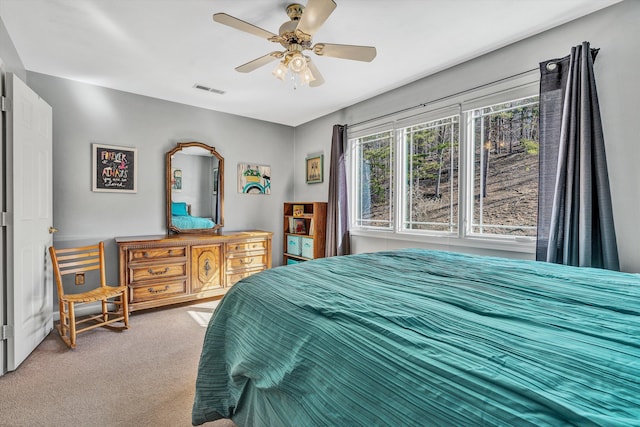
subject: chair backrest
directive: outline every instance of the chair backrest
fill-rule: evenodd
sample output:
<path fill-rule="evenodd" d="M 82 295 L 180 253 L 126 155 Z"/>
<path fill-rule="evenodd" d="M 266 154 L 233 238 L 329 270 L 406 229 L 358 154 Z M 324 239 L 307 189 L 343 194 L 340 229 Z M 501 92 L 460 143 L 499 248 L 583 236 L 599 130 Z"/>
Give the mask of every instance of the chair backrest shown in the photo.
<path fill-rule="evenodd" d="M 59 296 L 64 295 L 64 289 L 62 276 L 70 274 L 81 274 L 95 270 L 99 270 L 100 282 L 100 286 L 106 286 L 106 278 L 104 252 L 104 243 L 100 242 L 99 244 L 95 245 L 74 248 L 58 249 L 50 246 L 49 250 L 51 257 Z M 79 283 L 76 280 L 76 284 L 80 285 L 85 283 Z"/>

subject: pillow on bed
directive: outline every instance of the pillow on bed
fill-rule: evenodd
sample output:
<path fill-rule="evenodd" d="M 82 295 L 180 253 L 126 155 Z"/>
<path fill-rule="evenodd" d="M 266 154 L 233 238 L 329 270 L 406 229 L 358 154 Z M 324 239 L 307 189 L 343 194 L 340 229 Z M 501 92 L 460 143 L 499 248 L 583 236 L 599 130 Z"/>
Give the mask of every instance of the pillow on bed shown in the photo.
<path fill-rule="evenodd" d="M 187 205 L 185 202 L 172 202 L 172 206 L 171 211 L 173 216 L 188 216 Z"/>

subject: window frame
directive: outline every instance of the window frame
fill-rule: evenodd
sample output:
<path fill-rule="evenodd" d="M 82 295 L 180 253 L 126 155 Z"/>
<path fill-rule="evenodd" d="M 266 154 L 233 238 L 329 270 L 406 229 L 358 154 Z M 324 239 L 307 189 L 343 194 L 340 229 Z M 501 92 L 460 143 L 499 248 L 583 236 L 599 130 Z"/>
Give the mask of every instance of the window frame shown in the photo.
<path fill-rule="evenodd" d="M 484 238 L 515 238 L 516 236 L 508 236 L 496 234 L 487 234 L 473 231 L 473 227 L 502 227 L 499 225 L 482 225 L 482 218 L 474 219 L 475 199 L 474 189 L 476 184 L 475 180 L 476 172 L 474 169 L 475 161 L 475 154 L 474 121 L 484 116 L 484 115 L 477 117 L 473 113 L 479 110 L 508 102 L 514 102 L 535 97 L 538 97 L 538 93 L 522 96 L 524 92 L 521 90 L 506 92 L 505 100 L 496 102 L 494 96 L 487 97 L 490 103 L 484 103 L 479 107 L 463 110 L 463 117 L 466 123 L 466 127 L 467 131 L 465 140 L 469 147 L 467 152 L 469 161 L 469 168 L 467 171 L 471 181 L 467 187 L 468 191 L 468 195 L 465 199 L 469 205 L 466 210 L 466 225 L 465 236 Z M 535 243 L 535 238 L 528 236 L 518 236 L 522 240 L 533 240 Z M 483 205 L 482 198 L 479 198 L 478 204 Z M 482 217 L 483 211 L 480 207 L 480 216 Z M 484 161 L 481 157 L 480 162 Z"/>
<path fill-rule="evenodd" d="M 393 188 L 393 227 L 389 229 L 358 226 L 355 209 L 350 209 L 350 233 L 355 236 L 401 240 L 448 246 L 462 246 L 496 250 L 506 250 L 516 252 L 535 253 L 536 237 L 495 235 L 471 233 L 471 224 L 473 204 L 471 198 L 473 194 L 473 148 L 472 140 L 469 136 L 472 129 L 470 112 L 476 109 L 500 103 L 539 95 L 539 74 L 537 69 L 516 76 L 485 85 L 396 113 L 386 114 L 383 119 L 367 121 L 360 125 L 347 127 L 348 143 L 347 157 L 349 198 L 350 206 L 354 206 L 359 193 L 354 183 L 358 182 L 357 158 L 352 141 L 374 131 L 392 131 L 395 139 L 393 151 L 394 155 Z M 406 152 L 405 141 L 400 136 L 402 129 L 409 126 L 446 118 L 451 116 L 451 111 L 456 111 L 459 116 L 458 123 L 458 219 L 457 232 L 409 229 L 402 226 L 407 213 L 405 194 L 405 183 L 407 174 L 405 160 Z"/>
<path fill-rule="evenodd" d="M 405 227 L 405 218 L 407 218 L 409 209 L 406 202 L 407 186 L 406 184 L 408 175 L 407 166 L 404 160 L 407 156 L 407 145 L 402 135 L 404 129 L 413 126 L 450 118 L 456 116 L 458 119 L 458 143 L 461 144 L 460 133 L 462 117 L 460 115 L 460 105 L 458 104 L 439 108 L 420 115 L 413 116 L 412 120 L 406 119 L 398 121 L 396 132 L 396 142 L 398 146 L 397 165 L 398 171 L 397 175 L 399 178 L 396 186 L 398 198 L 396 202 L 399 210 L 398 217 L 396 224 L 396 230 L 401 233 L 431 236 L 452 237 L 457 236 L 460 225 L 459 219 L 457 220 L 456 231 L 418 230 Z M 458 213 L 460 209 L 459 201 L 460 197 L 459 191 L 460 189 L 460 175 L 458 175 L 458 182 L 456 192 L 458 195 Z M 457 151 L 458 157 L 458 171 L 460 168 L 460 144 Z"/>
<path fill-rule="evenodd" d="M 350 210 L 351 214 L 349 219 L 350 223 L 350 228 L 356 228 L 364 230 L 393 231 L 395 228 L 395 207 L 390 201 L 396 198 L 395 179 L 395 172 L 397 168 L 396 162 L 397 154 L 395 141 L 396 139 L 395 130 L 391 128 L 384 129 L 384 125 L 371 128 L 367 128 L 356 138 L 349 139 L 349 148 L 348 152 L 353 154 L 350 157 L 354 163 L 349 167 L 354 173 L 350 175 L 351 177 L 347 184 L 352 188 L 356 188 L 350 184 L 352 183 L 357 184 L 361 182 L 361 175 L 354 172 L 360 169 L 356 163 L 359 158 L 357 149 L 363 145 L 360 143 L 352 143 L 353 140 L 363 138 L 377 134 L 390 133 L 390 145 L 391 151 L 390 168 L 392 175 L 390 181 L 390 190 L 389 223 L 387 227 L 363 225 L 364 221 L 362 218 L 357 219 L 356 215 L 362 211 L 360 192 L 350 191 L 351 197 L 349 201 Z"/>

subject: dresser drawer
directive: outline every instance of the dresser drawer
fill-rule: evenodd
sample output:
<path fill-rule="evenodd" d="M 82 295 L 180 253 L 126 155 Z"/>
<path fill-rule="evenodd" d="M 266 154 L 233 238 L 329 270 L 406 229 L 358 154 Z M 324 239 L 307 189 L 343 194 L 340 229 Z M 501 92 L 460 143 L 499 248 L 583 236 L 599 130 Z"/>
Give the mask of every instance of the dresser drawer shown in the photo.
<path fill-rule="evenodd" d="M 227 286 L 230 286 L 236 283 L 242 279 L 250 276 L 264 270 L 265 269 L 260 269 L 256 270 L 253 270 L 241 272 L 239 273 L 227 274 Z"/>
<path fill-rule="evenodd" d="M 231 243 L 226 243 L 225 249 L 228 254 L 231 253 L 252 251 L 259 250 L 266 251 L 267 247 L 267 241 L 262 239 L 258 240 L 253 240 L 241 242 Z"/>
<path fill-rule="evenodd" d="M 267 254 L 263 252 L 253 252 L 241 254 L 231 255 L 227 254 L 226 263 L 226 269 L 227 273 L 237 270 L 254 269 L 265 268 L 267 263 Z"/>
<path fill-rule="evenodd" d="M 164 259 L 186 258 L 187 254 L 187 246 L 182 247 L 170 247 L 150 248 L 130 249 L 128 252 L 128 262 L 146 261 L 150 261 Z"/>
<path fill-rule="evenodd" d="M 130 266 L 129 273 L 130 283 L 132 285 L 142 281 L 142 282 L 150 280 L 163 280 L 171 278 L 187 277 L 187 264 L 183 260 L 183 262 L 146 265 L 140 265 Z"/>
<path fill-rule="evenodd" d="M 131 301 L 132 303 L 162 299 L 183 295 L 187 293 L 187 288 L 186 279 L 183 280 L 171 281 L 155 284 L 132 286 L 130 288 Z"/>

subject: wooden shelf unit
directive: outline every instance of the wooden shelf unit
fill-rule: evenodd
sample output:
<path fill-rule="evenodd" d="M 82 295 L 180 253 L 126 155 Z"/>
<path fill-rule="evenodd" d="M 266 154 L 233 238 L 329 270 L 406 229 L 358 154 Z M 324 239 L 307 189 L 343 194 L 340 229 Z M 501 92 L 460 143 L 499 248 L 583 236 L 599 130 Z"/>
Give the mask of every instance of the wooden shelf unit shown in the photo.
<path fill-rule="evenodd" d="M 284 235 L 283 244 L 283 263 L 284 265 L 325 257 L 326 233 L 326 226 L 327 202 L 284 202 L 283 225 Z M 290 246 L 289 242 L 291 237 L 295 240 L 299 240 L 301 246 L 304 245 L 305 253 L 289 252 Z M 291 221 L 304 221 L 304 233 L 296 233 L 295 230 L 291 230 Z M 294 206 L 302 206 L 304 212 L 300 215 L 294 215 Z M 308 248 L 312 244 L 312 249 Z"/>

